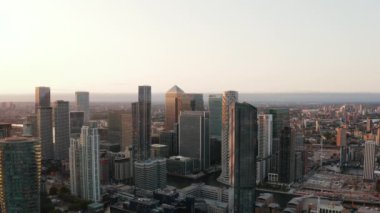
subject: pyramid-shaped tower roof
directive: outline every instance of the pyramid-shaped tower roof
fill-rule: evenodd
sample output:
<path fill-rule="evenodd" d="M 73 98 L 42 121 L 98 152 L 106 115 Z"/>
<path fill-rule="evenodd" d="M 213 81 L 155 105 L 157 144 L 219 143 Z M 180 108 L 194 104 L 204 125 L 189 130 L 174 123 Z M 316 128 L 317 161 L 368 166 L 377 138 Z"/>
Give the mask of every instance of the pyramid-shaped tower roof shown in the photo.
<path fill-rule="evenodd" d="M 179 94 L 184 94 L 185 92 L 180 88 L 176 85 L 175 85 L 166 93 Z"/>

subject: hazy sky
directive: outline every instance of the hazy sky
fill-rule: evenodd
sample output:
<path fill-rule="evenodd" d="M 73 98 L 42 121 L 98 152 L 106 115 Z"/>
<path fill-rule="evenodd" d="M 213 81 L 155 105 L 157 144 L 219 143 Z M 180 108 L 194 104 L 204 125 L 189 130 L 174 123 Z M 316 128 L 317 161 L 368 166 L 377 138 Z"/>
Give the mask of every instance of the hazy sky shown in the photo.
<path fill-rule="evenodd" d="M 50 86 L 54 93 L 70 93 L 76 90 L 87 90 L 91 92 L 118 93 L 129 93 L 137 91 L 137 85 L 150 84 L 153 92 L 164 92 L 176 83 L 187 92 L 217 92 L 232 89 L 242 92 L 380 92 L 380 0 L 280 0 L 244 1 L 232 0 L 228 1 L 216 0 L 150 0 L 103 0 L 43 0 L 7 1 L 0 1 L 0 94 L 11 93 L 34 93 L 34 86 Z"/>

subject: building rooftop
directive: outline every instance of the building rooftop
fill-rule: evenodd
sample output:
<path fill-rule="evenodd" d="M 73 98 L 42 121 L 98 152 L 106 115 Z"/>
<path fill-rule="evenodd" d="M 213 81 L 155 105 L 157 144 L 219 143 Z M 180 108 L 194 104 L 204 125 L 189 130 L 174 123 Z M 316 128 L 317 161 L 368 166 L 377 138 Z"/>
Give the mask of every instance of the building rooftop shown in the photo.
<path fill-rule="evenodd" d="M 180 94 L 184 93 L 184 91 L 176 85 L 175 85 L 166 93 L 177 93 L 175 94 L 180 93 Z"/>

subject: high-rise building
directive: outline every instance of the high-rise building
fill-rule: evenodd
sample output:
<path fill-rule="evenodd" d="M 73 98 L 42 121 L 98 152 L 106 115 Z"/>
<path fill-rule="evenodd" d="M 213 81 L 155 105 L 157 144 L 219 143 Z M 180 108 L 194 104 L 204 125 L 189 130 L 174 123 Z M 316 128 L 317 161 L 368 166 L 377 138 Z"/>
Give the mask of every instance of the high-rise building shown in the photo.
<path fill-rule="evenodd" d="M 177 135 L 175 131 L 165 131 L 160 133 L 159 142 L 160 144 L 165 145 L 168 147 L 169 156 L 177 156 L 178 154 L 178 144 Z"/>
<path fill-rule="evenodd" d="M 367 141 L 365 144 L 364 164 L 363 177 L 364 180 L 374 180 L 375 162 L 376 150 L 376 146 L 375 142 L 371 141 Z"/>
<path fill-rule="evenodd" d="M 128 151 L 129 147 L 133 145 L 133 131 L 132 120 L 132 116 L 131 112 L 127 112 L 127 113 L 121 115 L 122 128 L 121 131 L 122 135 L 121 140 L 121 151 L 126 152 Z"/>
<path fill-rule="evenodd" d="M 52 108 L 50 107 L 39 107 L 37 113 L 37 128 L 38 136 L 41 140 L 42 150 L 42 156 L 43 160 L 53 160 L 54 158 L 54 150 L 53 135 L 52 114 Z"/>
<path fill-rule="evenodd" d="M 139 188 L 147 190 L 151 190 L 162 189 L 166 188 L 167 179 L 166 178 L 167 172 L 166 159 L 161 158 L 161 159 L 150 160 L 140 161 L 134 163 L 135 177 L 135 184 L 137 188 Z"/>
<path fill-rule="evenodd" d="M 269 171 L 270 163 L 270 158 L 272 154 L 273 132 L 273 119 L 272 115 L 268 114 L 258 115 L 258 143 L 256 172 L 257 178 L 256 176 L 256 181 L 258 182 L 262 182 L 267 176 Z"/>
<path fill-rule="evenodd" d="M 279 162 L 280 164 L 279 153 L 281 150 L 280 144 L 282 143 L 281 138 L 281 134 L 285 127 L 290 127 L 290 122 L 289 109 L 285 108 L 276 108 L 274 109 L 269 109 L 269 113 L 267 114 L 272 114 L 273 118 L 273 137 L 272 152 L 271 167 L 270 169 L 271 173 L 279 173 Z"/>
<path fill-rule="evenodd" d="M 229 124 L 230 114 L 230 105 L 233 104 L 238 101 L 238 92 L 234 91 L 227 91 L 223 93 L 222 102 L 222 126 L 221 151 L 221 165 L 222 171 L 220 176 L 218 179 L 218 181 L 226 185 L 230 184 L 229 183 L 230 175 L 229 165 L 230 155 L 229 138 L 230 140 L 229 133 L 229 128 L 230 122 Z"/>
<path fill-rule="evenodd" d="M 168 148 L 166 145 L 160 144 L 152 144 L 151 147 L 151 157 L 152 159 L 161 158 L 167 158 L 169 157 L 169 153 Z"/>
<path fill-rule="evenodd" d="M 184 111 L 180 113 L 179 126 L 179 155 L 186 157 L 197 159 L 201 162 L 201 169 L 204 170 L 208 169 L 210 166 L 210 161 L 209 128 L 209 118 L 208 112 L 200 111 Z"/>
<path fill-rule="evenodd" d="M 339 147 L 343 146 L 347 146 L 347 132 L 345 128 L 337 128 L 336 130 L 337 134 L 336 141 L 336 146 Z"/>
<path fill-rule="evenodd" d="M 134 141 L 135 155 L 134 159 L 137 161 L 143 161 L 148 159 L 150 154 L 151 134 L 151 86 L 139 86 L 138 99 L 138 103 L 132 103 L 132 123 L 134 135 Z"/>
<path fill-rule="evenodd" d="M 84 112 L 78 111 L 73 111 L 75 112 L 70 112 L 70 135 L 74 134 L 79 134 L 81 133 L 81 129 L 84 124 Z"/>
<path fill-rule="evenodd" d="M 54 145 L 55 151 L 54 149 L 55 159 L 58 160 L 68 160 L 69 158 L 70 135 L 70 121 L 69 106 L 69 102 L 65 101 L 56 101 L 54 104 L 54 109 L 53 107 L 54 115 L 54 138 L 55 142 Z"/>
<path fill-rule="evenodd" d="M 77 91 L 79 92 L 75 92 L 76 100 L 76 111 L 80 111 L 84 112 L 84 121 L 87 122 L 90 120 L 90 109 L 89 92 Z"/>
<path fill-rule="evenodd" d="M 29 131 L 31 131 L 26 133 L 31 133 L 30 135 L 34 137 L 38 137 L 37 119 L 37 115 L 29 115 L 28 117 L 27 115 L 25 122 L 23 122 L 27 125 L 24 127 L 28 128 L 29 126 L 29 130 Z"/>
<path fill-rule="evenodd" d="M 12 124 L 8 123 L 0 123 L 0 139 L 3 138 L 9 137 L 11 136 Z"/>
<path fill-rule="evenodd" d="M 203 94 L 191 93 L 184 93 L 186 94 L 181 94 L 179 97 L 178 103 L 179 105 L 179 110 L 182 111 L 204 111 L 204 107 Z"/>
<path fill-rule="evenodd" d="M 372 132 L 372 128 L 373 124 L 372 119 L 368 118 L 367 117 L 366 125 L 366 129 L 367 133 L 371 133 Z"/>
<path fill-rule="evenodd" d="M 294 161 L 292 161 L 294 153 L 293 149 L 292 138 L 291 128 L 290 127 L 286 127 L 282 130 L 280 140 L 281 142 L 279 148 L 279 171 L 278 173 L 279 177 L 279 181 L 282 183 L 288 183 L 292 182 L 292 172 L 294 172 L 292 166 Z"/>
<path fill-rule="evenodd" d="M 53 137 L 52 114 L 52 110 L 50 102 L 50 87 L 36 87 L 35 92 L 35 109 L 37 116 L 37 137 L 41 138 L 42 152 L 42 158 L 45 160 L 50 160 L 54 159 L 54 150 Z"/>
<path fill-rule="evenodd" d="M 125 114 L 127 114 L 127 112 L 123 110 L 116 110 L 114 111 L 110 111 L 108 114 L 108 139 L 109 143 L 115 144 L 119 144 L 121 147 L 122 141 L 122 132 L 123 130 L 122 125 L 123 121 L 122 120 L 122 116 Z"/>
<path fill-rule="evenodd" d="M 210 138 L 215 138 L 219 140 L 221 139 L 222 125 L 222 96 L 220 95 L 209 95 L 209 113 L 210 113 L 209 117 L 210 134 Z"/>
<path fill-rule="evenodd" d="M 258 131 L 257 122 L 257 109 L 251 105 L 246 103 L 233 103 L 230 108 L 230 114 L 229 137 L 230 139 L 229 144 L 230 150 L 229 171 L 230 173 L 229 184 L 232 188 L 233 194 L 232 198 L 233 200 L 231 205 L 230 212 L 254 212 L 255 206 L 255 199 L 256 173 L 255 175 L 256 167 L 256 157 L 257 135 Z"/>
<path fill-rule="evenodd" d="M 36 87 L 35 90 L 35 109 L 36 115 L 38 110 L 41 107 L 49 107 L 51 106 L 50 95 L 50 88 L 48 87 Z"/>
<path fill-rule="evenodd" d="M 179 100 L 180 96 L 184 94 L 184 92 L 182 89 L 175 85 L 166 93 L 165 100 L 165 129 L 169 131 L 174 129 L 174 123 L 178 123 L 178 119 L 180 111 L 179 106 Z"/>
<path fill-rule="evenodd" d="M 96 122 L 90 122 L 90 123 L 82 127 L 82 131 L 79 139 L 77 138 L 72 138 L 70 146 L 70 180 L 72 192 L 76 195 L 84 199 L 96 202 L 101 201 L 100 186 L 100 173 L 99 156 L 100 158 L 99 149 L 99 137 L 98 130 Z"/>
<path fill-rule="evenodd" d="M 41 145 L 39 141 L 31 138 L 8 138 L 0 141 L 0 212 L 23 212 L 40 213 L 40 192 L 41 170 Z"/>

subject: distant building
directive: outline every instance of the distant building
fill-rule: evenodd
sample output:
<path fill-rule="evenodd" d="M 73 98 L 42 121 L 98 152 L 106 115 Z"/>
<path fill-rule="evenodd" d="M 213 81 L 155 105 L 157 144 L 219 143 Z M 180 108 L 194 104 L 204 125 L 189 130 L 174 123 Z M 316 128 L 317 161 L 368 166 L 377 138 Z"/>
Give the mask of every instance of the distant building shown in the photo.
<path fill-rule="evenodd" d="M 157 189 L 161 189 L 166 188 L 166 182 L 167 182 L 166 178 L 167 170 L 166 163 L 166 159 L 154 159 L 156 160 L 151 160 L 139 161 L 134 163 L 135 177 L 135 183 L 136 187 L 147 190 L 149 190 L 153 191 Z"/>
<path fill-rule="evenodd" d="M 272 154 L 273 132 L 273 119 L 272 115 L 268 114 L 258 115 L 258 143 L 256 173 L 256 182 L 260 182 L 264 181 L 267 176 L 269 172 L 270 164 L 270 158 Z"/>
<path fill-rule="evenodd" d="M 84 199 L 97 202 L 101 201 L 100 190 L 100 164 L 99 143 L 99 136 L 96 122 L 90 122 L 89 124 L 82 127 L 82 132 L 79 139 L 77 138 L 72 138 L 70 146 L 70 178 L 71 190 L 73 194 L 79 196 Z"/>
<path fill-rule="evenodd" d="M 375 162 L 376 150 L 376 146 L 375 142 L 371 141 L 367 141 L 365 144 L 364 164 L 363 177 L 364 180 L 374 180 Z"/>
<path fill-rule="evenodd" d="M 184 92 L 182 89 L 175 85 L 166 93 L 165 102 L 165 129 L 171 131 L 169 130 L 174 130 L 174 124 L 179 122 L 178 121 L 180 111 L 179 106 L 179 99 L 182 94 L 184 94 Z"/>
<path fill-rule="evenodd" d="M 291 128 L 289 127 L 285 127 L 281 133 L 280 143 L 279 162 L 279 181 L 282 183 L 289 183 L 293 182 L 294 178 L 294 157 L 294 145 L 291 143 L 293 142 Z"/>
<path fill-rule="evenodd" d="M 229 181 L 233 191 L 233 210 L 231 207 L 230 212 L 253 212 L 255 207 L 256 167 L 256 157 L 257 135 L 258 131 L 257 124 L 257 109 L 251 105 L 246 103 L 235 103 L 231 105 L 230 112 L 230 126 L 229 124 L 230 139 L 229 143 L 230 149 L 230 158 L 229 165 L 231 177 L 230 177 Z"/>
<path fill-rule="evenodd" d="M 222 120 L 222 95 L 209 95 L 209 102 L 208 100 L 209 108 L 209 120 L 210 138 L 215 138 L 219 140 L 220 142 L 221 138 Z"/>
<path fill-rule="evenodd" d="M 134 159 L 138 161 L 143 161 L 149 159 L 150 155 L 151 135 L 151 86 L 139 86 L 138 93 L 138 102 L 132 104 L 132 118 L 133 136 L 135 155 Z"/>
<path fill-rule="evenodd" d="M 184 93 L 186 94 L 181 94 L 179 97 L 179 110 L 182 111 L 204 111 L 204 107 L 203 94 L 191 93 Z"/>
<path fill-rule="evenodd" d="M 191 175 L 195 173 L 197 173 L 201 171 L 200 163 L 198 159 L 194 159 L 186 157 L 180 156 L 171 156 L 167 161 L 167 166 L 168 174 L 184 176 Z"/>
<path fill-rule="evenodd" d="M 339 147 L 343 146 L 347 146 L 347 130 L 344 128 L 337 128 L 336 130 L 337 134 L 336 141 L 336 146 Z"/>
<path fill-rule="evenodd" d="M 281 139 L 281 134 L 285 127 L 290 127 L 290 124 L 289 109 L 285 108 L 275 108 L 273 109 L 269 109 L 268 114 L 271 114 L 273 117 L 273 138 L 272 151 L 271 166 L 271 170 L 270 168 L 271 173 L 279 173 L 280 161 L 279 154 L 281 151 L 281 147 L 280 146 L 282 142 Z"/>
<path fill-rule="evenodd" d="M 201 163 L 202 170 L 207 170 L 210 166 L 210 161 L 209 128 L 209 117 L 208 112 L 198 111 L 182 111 L 180 115 L 179 124 L 179 154 L 182 156 L 198 159 Z"/>
<path fill-rule="evenodd" d="M 380 145 L 380 128 L 377 129 L 376 143 L 378 145 Z"/>
<path fill-rule="evenodd" d="M 38 136 L 41 140 L 42 150 L 42 156 L 43 160 L 53 160 L 54 158 L 54 153 L 53 134 L 52 113 L 52 108 L 50 107 L 39 107 L 37 113 L 37 128 Z"/>
<path fill-rule="evenodd" d="M 221 167 L 222 171 L 220 177 L 219 175 L 218 181 L 226 185 L 229 185 L 230 181 L 230 168 L 229 170 L 230 154 L 229 141 L 230 139 L 229 135 L 230 115 L 230 105 L 231 105 L 238 101 L 238 92 L 234 91 L 227 91 L 223 93 L 222 102 L 222 128 L 221 149 Z"/>
<path fill-rule="evenodd" d="M 121 117 L 122 127 L 121 131 L 122 135 L 121 140 L 121 151 L 128 151 L 128 148 L 133 145 L 133 133 L 132 120 L 132 116 L 131 112 L 127 112 L 126 114 L 122 114 Z"/>
<path fill-rule="evenodd" d="M 124 114 L 127 114 L 127 112 L 122 110 L 114 110 L 116 111 L 112 111 L 108 112 L 108 139 L 109 143 L 122 145 L 122 134 L 123 130 L 122 126 L 123 122 L 122 117 Z"/>
<path fill-rule="evenodd" d="M 77 111 L 74 111 L 70 112 L 70 135 L 73 134 L 79 134 L 81 133 L 81 129 L 84 124 L 84 112 Z"/>
<path fill-rule="evenodd" d="M 35 90 L 35 113 L 37 114 L 38 109 L 41 107 L 46 108 L 44 107 L 49 107 L 51 106 L 50 95 L 50 88 L 48 87 L 36 87 Z"/>
<path fill-rule="evenodd" d="M 174 156 L 178 155 L 178 144 L 177 133 L 174 131 L 163 131 L 165 132 L 161 132 L 159 138 L 159 143 L 168 147 L 169 156 Z"/>
<path fill-rule="evenodd" d="M 90 107 L 89 92 L 77 91 L 79 92 L 75 92 L 76 100 L 76 111 L 80 111 L 84 112 L 84 122 L 88 122 L 90 119 Z"/>
<path fill-rule="evenodd" d="M 0 189 L 1 193 L 0 198 L 0 212 L 23 212 L 40 213 L 40 196 L 41 174 L 41 145 L 39 141 L 31 138 L 8 138 L 0 141 Z"/>
<path fill-rule="evenodd" d="M 55 159 L 58 160 L 69 160 L 69 156 L 70 136 L 70 121 L 69 106 L 69 102 L 65 101 L 56 101 L 54 104 L 54 109 L 53 107 L 54 115 L 54 139 L 55 141 L 54 145 L 55 151 L 54 149 Z"/>

